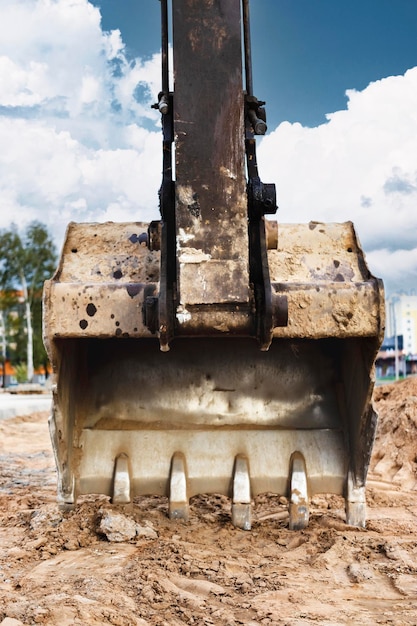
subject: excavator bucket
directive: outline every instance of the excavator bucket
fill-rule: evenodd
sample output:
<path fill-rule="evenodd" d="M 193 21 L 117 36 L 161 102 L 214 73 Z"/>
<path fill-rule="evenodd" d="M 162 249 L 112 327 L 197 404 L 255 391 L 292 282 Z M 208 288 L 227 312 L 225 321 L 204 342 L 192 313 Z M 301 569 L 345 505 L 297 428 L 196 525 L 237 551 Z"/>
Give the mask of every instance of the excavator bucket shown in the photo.
<path fill-rule="evenodd" d="M 271 492 L 288 497 L 290 528 L 299 529 L 308 525 L 310 497 L 319 492 L 344 495 L 348 524 L 365 526 L 365 483 L 376 427 L 376 416 L 371 403 L 374 361 L 383 336 L 384 297 L 382 283 L 370 274 L 352 223 L 279 224 L 264 217 L 276 211 L 275 187 L 261 182 L 256 165 L 255 134 L 266 132 L 264 105 L 253 96 L 250 65 L 248 2 L 236 0 L 197 3 L 193 0 L 172 0 L 175 90 L 168 90 L 167 51 L 167 2 L 162 0 L 162 88 L 157 105 L 163 116 L 163 176 L 160 194 L 161 219 L 149 224 L 137 223 L 69 224 L 57 273 L 44 287 L 44 341 L 54 370 L 53 405 L 50 428 L 58 473 L 58 501 L 63 508 L 73 507 L 81 494 L 106 494 L 116 504 L 126 504 L 139 495 L 154 494 L 169 497 L 169 517 L 187 519 L 190 497 L 202 493 L 220 493 L 231 497 L 232 521 L 238 528 L 251 529 L 251 501 L 258 493 Z M 244 27 L 246 90 L 242 86 L 241 21 Z M 172 179 L 172 147 L 175 142 L 175 183 Z"/>

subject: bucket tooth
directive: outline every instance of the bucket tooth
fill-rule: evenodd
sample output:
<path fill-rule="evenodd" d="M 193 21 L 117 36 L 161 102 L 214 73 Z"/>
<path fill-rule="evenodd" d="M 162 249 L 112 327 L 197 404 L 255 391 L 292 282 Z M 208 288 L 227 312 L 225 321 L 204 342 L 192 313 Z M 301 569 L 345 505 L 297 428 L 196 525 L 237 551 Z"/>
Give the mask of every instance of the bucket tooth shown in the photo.
<path fill-rule="evenodd" d="M 63 480 L 59 480 L 58 487 L 58 507 L 60 511 L 64 512 L 68 512 L 74 510 L 76 505 L 75 486 L 75 481 L 73 475 L 66 482 L 71 482 L 71 487 L 69 490 L 63 488 Z"/>
<path fill-rule="evenodd" d="M 53 390 L 54 396 L 54 401 L 52 413 L 48 420 L 48 424 L 58 476 L 57 495 L 57 499 L 59 510 L 66 512 L 73 510 L 76 504 L 75 479 L 70 458 L 71 451 L 67 450 L 65 456 L 59 453 L 62 448 L 62 444 L 60 438 L 60 429 L 57 425 L 57 412 L 55 408 L 57 402 L 56 395 L 56 386 Z"/>
<path fill-rule="evenodd" d="M 125 504 L 130 503 L 131 499 L 130 494 L 131 488 L 131 484 L 129 466 L 129 460 L 126 454 L 122 453 L 116 458 L 115 463 L 113 484 L 112 503 L 115 504 Z"/>
<path fill-rule="evenodd" d="M 303 455 L 298 451 L 293 453 L 290 463 L 290 493 L 289 516 L 289 526 L 290 530 L 299 530 L 304 528 L 308 525 L 309 517 L 308 488 L 308 480 L 305 460 Z"/>
<path fill-rule="evenodd" d="M 345 503 L 346 509 L 346 522 L 348 525 L 365 528 L 366 524 L 366 504 L 365 485 L 358 485 L 353 476 L 352 472 L 348 472 Z"/>
<path fill-rule="evenodd" d="M 170 482 L 169 505 L 169 515 L 170 519 L 181 519 L 188 522 L 189 516 L 189 502 L 187 494 L 187 472 L 185 456 L 181 452 L 176 452 L 173 456 L 171 461 Z"/>
<path fill-rule="evenodd" d="M 234 526 L 243 530 L 251 530 L 251 491 L 248 459 L 242 455 L 238 455 L 235 459 L 233 478 L 232 514 L 232 522 Z"/>

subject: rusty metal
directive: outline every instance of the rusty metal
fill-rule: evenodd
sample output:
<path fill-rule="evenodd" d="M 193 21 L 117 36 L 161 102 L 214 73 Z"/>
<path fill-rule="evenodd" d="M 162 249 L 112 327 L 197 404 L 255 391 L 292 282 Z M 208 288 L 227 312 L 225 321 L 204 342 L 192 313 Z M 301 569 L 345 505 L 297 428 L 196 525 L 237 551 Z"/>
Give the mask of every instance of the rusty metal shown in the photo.
<path fill-rule="evenodd" d="M 50 429 L 58 473 L 58 499 L 62 508 L 71 508 L 82 494 L 99 493 L 109 496 L 118 505 L 145 494 L 168 495 L 170 518 L 188 520 L 190 497 L 199 493 L 223 493 L 231 497 L 233 524 L 247 531 L 251 525 L 251 498 L 266 491 L 288 496 L 290 529 L 302 529 L 308 522 L 310 497 L 323 491 L 345 496 L 347 522 L 359 526 L 366 525 L 365 485 L 377 420 L 372 405 L 373 365 L 384 331 L 384 297 L 382 283 L 371 274 L 352 224 L 279 224 L 264 217 L 276 211 L 275 187 L 261 182 L 256 161 L 255 120 L 265 121 L 263 103 L 253 96 L 250 75 L 248 95 L 242 89 L 240 0 L 173 0 L 174 93 L 168 93 L 166 65 L 163 71 L 163 95 L 168 106 L 162 113 L 163 176 L 159 194 L 161 218 L 148 225 L 140 223 L 69 224 L 58 270 L 44 288 L 44 340 L 54 371 L 53 402 Z M 172 147 L 175 142 L 176 180 L 172 176 Z M 162 23 L 167 25 L 166 4 L 162 3 Z M 244 2 L 244 21 L 248 21 L 248 2 Z"/>
<path fill-rule="evenodd" d="M 195 307 L 199 308 L 197 327 L 201 333 L 205 308 L 209 317 L 207 328 L 212 327 L 212 309 L 221 309 L 226 327 L 233 323 L 233 318 L 242 313 L 247 319 L 252 306 L 252 297 L 249 281 L 246 181 L 244 173 L 243 102 L 241 60 L 240 0 L 197 3 L 191 0 L 177 0 L 173 6 L 173 39 L 175 78 L 174 131 L 176 138 L 176 185 L 177 295 L 176 325 L 178 334 L 190 333 L 193 324 Z M 189 77 L 209 76 L 209 80 L 199 80 L 197 96 L 195 83 Z"/>

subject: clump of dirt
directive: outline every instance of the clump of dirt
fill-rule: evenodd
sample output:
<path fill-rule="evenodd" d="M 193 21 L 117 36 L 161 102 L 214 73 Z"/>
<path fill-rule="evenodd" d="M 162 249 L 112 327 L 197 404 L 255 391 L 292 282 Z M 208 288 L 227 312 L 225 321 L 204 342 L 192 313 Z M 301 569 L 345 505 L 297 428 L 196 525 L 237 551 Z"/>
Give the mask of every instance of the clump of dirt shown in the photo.
<path fill-rule="evenodd" d="M 380 418 L 367 488 L 368 520 L 366 529 L 356 529 L 345 524 L 343 497 L 325 494 L 312 497 L 309 528 L 296 532 L 288 530 L 288 503 L 284 497 L 265 493 L 254 499 L 252 531 L 247 532 L 233 528 L 230 518 L 230 500 L 223 496 L 197 496 L 190 503 L 190 522 L 180 523 L 167 519 L 167 498 L 142 497 L 129 506 L 115 509 L 105 497 L 84 496 L 73 512 L 59 512 L 56 503 L 56 475 L 45 413 L 0 421 L 0 626 L 60 625 L 175 626 L 184 624 L 226 626 L 310 626 L 317 623 L 326 626 L 349 624 L 403 626 L 417 623 L 417 525 L 416 452 L 417 381 L 412 379 L 375 390 L 375 402 Z"/>

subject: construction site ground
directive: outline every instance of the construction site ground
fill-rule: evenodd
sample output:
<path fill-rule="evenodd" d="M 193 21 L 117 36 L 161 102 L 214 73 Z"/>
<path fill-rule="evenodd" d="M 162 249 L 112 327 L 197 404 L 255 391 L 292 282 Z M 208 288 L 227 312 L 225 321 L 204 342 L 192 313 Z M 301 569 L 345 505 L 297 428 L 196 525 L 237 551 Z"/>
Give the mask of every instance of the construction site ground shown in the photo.
<path fill-rule="evenodd" d="M 156 496 L 137 499 L 130 508 L 115 509 L 106 497 L 82 497 L 75 511 L 62 513 L 56 505 L 56 473 L 47 424 L 47 411 L 0 420 L 0 626 L 59 625 L 172 626 L 185 624 L 206 625 L 285 625 L 292 626 L 358 624 L 365 626 L 380 624 L 399 626 L 417 624 L 417 379 L 410 379 L 377 388 L 374 395 L 380 419 L 367 486 L 367 529 L 348 527 L 344 520 L 344 503 L 341 497 L 323 494 L 312 498 L 310 525 L 303 531 L 289 531 L 286 499 L 269 493 L 255 498 L 252 531 L 235 530 L 230 521 L 230 500 L 220 495 L 193 497 L 189 523 L 174 522 L 167 519 L 167 500 Z"/>

